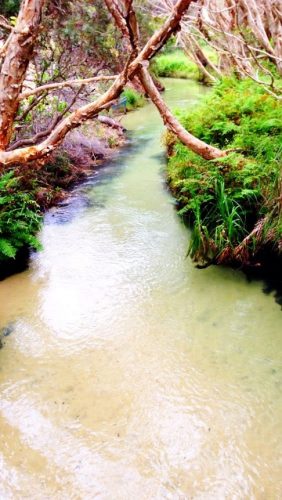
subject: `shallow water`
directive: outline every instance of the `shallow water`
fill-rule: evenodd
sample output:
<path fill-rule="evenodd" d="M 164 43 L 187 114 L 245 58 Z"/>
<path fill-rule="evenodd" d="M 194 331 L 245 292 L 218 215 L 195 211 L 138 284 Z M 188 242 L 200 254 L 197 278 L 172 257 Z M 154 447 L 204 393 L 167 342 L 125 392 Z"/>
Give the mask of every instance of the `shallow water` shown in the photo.
<path fill-rule="evenodd" d="M 282 499 L 281 449 L 282 371 L 281 312 L 272 295 L 263 295 L 261 282 L 248 283 L 242 273 L 222 268 L 195 269 L 190 260 L 185 258 L 189 235 L 176 215 L 172 200 L 163 183 L 163 159 L 160 141 L 162 125 L 153 107 L 149 105 L 144 109 L 130 113 L 123 121 L 131 131 L 131 145 L 113 162 L 75 191 L 70 205 L 48 212 L 42 235 L 44 251 L 32 257 L 30 270 L 0 282 L 0 327 L 9 326 L 0 355 L 0 499 L 7 499 L 222 499 Z M 204 90 L 192 82 L 174 81 L 167 84 L 167 98 L 170 104 L 183 106 L 196 101 Z"/>

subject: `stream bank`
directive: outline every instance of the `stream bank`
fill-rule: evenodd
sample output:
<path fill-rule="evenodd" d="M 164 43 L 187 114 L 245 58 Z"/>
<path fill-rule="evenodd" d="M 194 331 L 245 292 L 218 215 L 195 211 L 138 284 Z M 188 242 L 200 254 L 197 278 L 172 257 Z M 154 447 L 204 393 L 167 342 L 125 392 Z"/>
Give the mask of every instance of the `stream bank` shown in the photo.
<path fill-rule="evenodd" d="M 188 253 L 201 268 L 211 264 L 229 265 L 238 268 L 271 275 L 277 278 L 280 272 L 280 287 L 281 285 L 282 241 L 281 154 L 282 136 L 281 105 L 279 101 L 267 93 L 264 88 L 249 79 L 239 80 L 230 77 L 224 79 L 214 87 L 207 99 L 192 110 L 182 109 L 177 113 L 184 127 L 203 141 L 229 153 L 225 156 L 216 160 L 208 161 L 190 151 L 184 146 L 170 133 L 165 134 L 168 154 L 167 176 L 169 185 L 179 205 L 179 213 L 192 228 L 192 233 Z"/>
<path fill-rule="evenodd" d="M 31 249 L 40 250 L 40 244 L 35 236 L 41 227 L 43 215 L 50 208 L 65 203 L 69 197 L 74 186 L 86 179 L 99 169 L 107 161 L 114 157 L 126 142 L 125 129 L 114 120 L 105 117 L 105 122 L 94 121 L 69 134 L 60 147 L 47 158 L 39 162 L 30 162 L 25 165 L 17 166 L 7 170 L 0 178 L 0 194 L 1 200 L 0 223 L 0 281 L 17 272 L 21 272 L 27 267 Z"/>

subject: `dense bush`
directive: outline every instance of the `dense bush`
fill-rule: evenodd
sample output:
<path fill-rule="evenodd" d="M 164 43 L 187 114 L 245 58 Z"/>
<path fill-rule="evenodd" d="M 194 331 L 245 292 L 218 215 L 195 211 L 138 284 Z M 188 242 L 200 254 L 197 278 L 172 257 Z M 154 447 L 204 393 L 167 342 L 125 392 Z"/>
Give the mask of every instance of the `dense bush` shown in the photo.
<path fill-rule="evenodd" d="M 246 264 L 256 260 L 257 253 L 266 245 L 278 253 L 282 251 L 281 182 L 282 125 L 281 104 L 261 87 L 249 80 L 239 81 L 229 78 L 218 84 L 206 100 L 195 111 L 178 114 L 185 128 L 201 139 L 218 147 L 235 151 L 220 160 L 206 161 L 190 151 L 168 134 L 166 140 L 170 156 L 168 164 L 168 180 L 181 205 L 180 214 L 193 225 L 192 235 L 189 253 L 196 261 L 211 262 L 227 262 L 238 261 Z"/>
<path fill-rule="evenodd" d="M 19 250 L 24 247 L 31 247 L 36 249 L 40 248 L 40 244 L 35 235 L 41 227 L 41 217 L 38 205 L 31 194 L 22 190 L 20 186 L 20 179 L 15 177 L 12 171 L 2 175 L 0 178 L 0 262 L 11 258 L 15 258 Z"/>

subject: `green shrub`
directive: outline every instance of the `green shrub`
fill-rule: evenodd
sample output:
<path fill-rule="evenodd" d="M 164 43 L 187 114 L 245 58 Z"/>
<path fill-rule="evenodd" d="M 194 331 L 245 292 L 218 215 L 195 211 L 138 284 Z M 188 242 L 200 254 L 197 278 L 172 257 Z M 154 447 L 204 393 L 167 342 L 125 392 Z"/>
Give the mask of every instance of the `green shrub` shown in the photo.
<path fill-rule="evenodd" d="M 11 258 L 15 258 L 19 250 L 24 247 L 31 247 L 36 249 L 40 249 L 40 244 L 35 235 L 40 228 L 42 219 L 38 205 L 30 193 L 22 191 L 20 185 L 20 179 L 15 177 L 13 171 L 1 175 L 0 180 L 0 262 Z"/>
<path fill-rule="evenodd" d="M 281 183 L 282 125 L 280 103 L 271 96 L 265 93 L 262 87 L 249 80 L 239 81 L 229 78 L 217 85 L 207 99 L 192 112 L 177 113 L 181 121 L 187 130 L 206 142 L 219 147 L 238 150 L 219 160 L 207 161 L 190 151 L 167 133 L 167 139 L 170 155 L 168 166 L 168 181 L 180 204 L 180 214 L 193 225 L 189 254 L 197 261 L 210 262 L 226 262 L 238 259 L 246 262 L 252 259 L 262 246 L 268 244 L 277 252 L 281 251 L 282 244 L 281 240 L 282 234 L 281 207 L 279 203 Z"/>
<path fill-rule="evenodd" d="M 157 77 L 189 78 L 198 79 L 199 77 L 199 72 L 197 66 L 193 61 L 189 60 L 187 56 L 180 49 L 175 51 L 161 54 L 154 59 L 152 63 L 152 70 Z"/>
<path fill-rule="evenodd" d="M 126 109 L 129 111 L 143 106 L 145 102 L 145 99 L 143 95 L 139 93 L 135 90 L 129 87 L 126 87 L 122 93 L 120 98 L 125 97 L 126 97 Z"/>

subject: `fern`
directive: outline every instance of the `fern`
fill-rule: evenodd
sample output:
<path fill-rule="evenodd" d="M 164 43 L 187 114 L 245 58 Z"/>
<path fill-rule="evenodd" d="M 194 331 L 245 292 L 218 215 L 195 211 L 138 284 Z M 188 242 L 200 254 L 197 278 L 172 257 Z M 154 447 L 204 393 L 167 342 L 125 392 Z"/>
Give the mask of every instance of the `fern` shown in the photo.
<path fill-rule="evenodd" d="M 4 238 L 0 238 L 0 254 L 1 254 L 6 257 L 10 258 L 14 258 L 16 254 L 16 249 L 8 240 Z"/>
<path fill-rule="evenodd" d="M 31 247 L 35 249 L 40 249 L 40 244 L 36 237 L 36 234 L 40 228 L 42 219 L 38 205 L 30 193 L 23 191 L 20 184 L 20 179 L 15 177 L 13 170 L 0 176 L 0 261 L 4 261 L 8 259 L 15 258 L 19 250 L 24 247 Z"/>
<path fill-rule="evenodd" d="M 190 255 L 196 260 L 205 261 L 227 262 L 236 257 L 236 251 L 244 239 L 253 231 L 257 223 L 262 229 L 260 233 L 249 239 L 248 248 L 244 248 L 244 252 L 237 253 L 247 259 L 251 259 L 264 244 L 271 244 L 275 252 L 282 252 L 281 181 L 282 128 L 281 113 L 281 104 L 268 94 L 264 94 L 262 87 L 247 79 L 239 82 L 233 78 L 225 78 L 194 111 L 178 112 L 182 124 L 193 134 L 207 142 L 223 148 L 240 149 L 240 154 L 233 153 L 218 160 L 206 161 L 189 150 L 168 134 L 169 161 L 168 166 L 168 181 L 180 204 L 179 214 L 193 226 L 189 250 Z"/>

